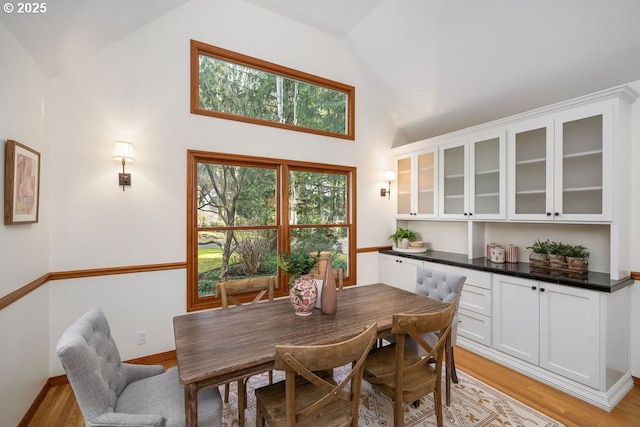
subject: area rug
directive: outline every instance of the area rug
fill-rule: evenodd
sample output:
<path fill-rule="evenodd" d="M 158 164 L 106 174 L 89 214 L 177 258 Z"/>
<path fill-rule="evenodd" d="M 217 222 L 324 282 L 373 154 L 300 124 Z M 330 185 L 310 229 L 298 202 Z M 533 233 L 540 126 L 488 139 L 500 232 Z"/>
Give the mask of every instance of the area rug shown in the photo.
<path fill-rule="evenodd" d="M 443 404 L 443 415 L 444 425 L 453 427 L 464 426 L 494 426 L 527 427 L 532 426 L 557 427 L 564 426 L 549 417 L 513 399 L 501 392 L 457 369 L 459 384 L 452 384 L 451 403 L 449 407 Z M 359 426 L 381 426 L 388 427 L 393 426 L 393 413 L 392 402 L 385 396 L 375 391 L 368 382 L 363 380 L 360 405 Z M 433 395 L 421 399 L 420 405 L 415 409 L 408 404 L 405 414 L 405 427 L 421 427 L 436 426 L 436 419 L 434 411 Z M 268 374 L 264 373 L 250 378 L 247 386 L 248 394 L 247 409 L 245 413 L 245 426 L 255 426 L 255 400 L 254 389 L 268 384 Z M 238 427 L 236 383 L 231 385 L 229 402 L 224 404 L 222 427 Z M 274 381 L 280 381 L 284 376 L 282 372 L 274 371 Z M 345 374 L 340 368 L 335 371 L 336 379 Z"/>

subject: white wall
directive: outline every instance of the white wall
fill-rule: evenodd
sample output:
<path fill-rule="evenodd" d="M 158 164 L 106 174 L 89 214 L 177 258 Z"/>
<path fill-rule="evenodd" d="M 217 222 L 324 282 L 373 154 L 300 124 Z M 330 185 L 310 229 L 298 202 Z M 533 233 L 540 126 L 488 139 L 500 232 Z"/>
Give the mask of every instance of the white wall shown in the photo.
<path fill-rule="evenodd" d="M 193 0 L 51 80 L 51 104 L 57 107 L 47 116 L 53 146 L 51 169 L 52 217 L 50 271 L 186 261 L 186 150 L 194 149 L 357 166 L 358 247 L 383 245 L 391 231 L 391 202 L 379 196 L 384 171 L 394 166 L 389 151 L 395 128 L 380 107 L 381 101 L 342 40 L 240 1 Z M 189 42 L 191 38 L 356 86 L 356 141 L 350 141 L 189 114 Z M 50 348 L 51 376 L 62 372 L 54 350 L 55 342 L 66 326 L 93 304 L 102 306 L 113 321 L 123 359 L 174 349 L 172 317 L 185 311 L 185 270 L 155 273 L 72 280 L 51 283 L 51 344 Z M 124 191 L 116 184 L 120 164 L 110 158 L 114 141 L 121 138 L 133 141 L 137 160 L 126 169 L 132 173 L 132 186 Z M 147 344 L 139 346 L 135 341 L 137 330 L 147 330 Z M 374 281 L 371 271 L 358 271 L 364 281 Z"/>
<path fill-rule="evenodd" d="M 41 153 L 41 183 L 39 222 L 35 224 L 0 225 L 0 296 L 4 296 L 47 273 L 49 252 L 48 161 L 49 152 L 44 136 L 43 120 L 47 82 L 45 77 L 3 24 L 0 23 L 0 128 L 0 151 L 1 179 L 4 180 L 5 139 L 13 139 L 28 146 Z M 49 341 L 48 328 L 48 287 L 44 286 L 22 299 L 0 311 L 0 399 L 0 419 L 2 425 L 16 425 L 20 421 L 49 376 L 47 353 Z M 4 186 L 0 186 L 0 196 L 4 201 Z"/>

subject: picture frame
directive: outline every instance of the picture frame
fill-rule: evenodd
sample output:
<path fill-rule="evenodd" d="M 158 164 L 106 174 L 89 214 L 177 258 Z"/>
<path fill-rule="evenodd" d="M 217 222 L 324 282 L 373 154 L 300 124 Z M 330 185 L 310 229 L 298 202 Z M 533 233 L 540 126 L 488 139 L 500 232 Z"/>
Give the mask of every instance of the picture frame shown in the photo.
<path fill-rule="evenodd" d="M 39 211 L 40 176 L 40 153 L 16 141 L 7 140 L 5 154 L 4 219 L 4 225 L 37 223 Z"/>

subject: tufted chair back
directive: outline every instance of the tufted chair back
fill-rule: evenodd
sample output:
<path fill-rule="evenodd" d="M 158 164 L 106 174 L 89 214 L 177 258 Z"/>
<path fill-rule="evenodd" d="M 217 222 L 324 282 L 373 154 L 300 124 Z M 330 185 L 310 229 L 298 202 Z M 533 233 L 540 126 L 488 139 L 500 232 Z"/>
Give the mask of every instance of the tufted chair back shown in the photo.
<path fill-rule="evenodd" d="M 451 339 L 452 345 L 455 345 L 457 336 L 457 310 L 463 286 L 466 280 L 466 276 L 456 273 L 424 267 L 417 267 L 417 275 L 415 293 L 445 302 L 454 302 L 456 306 L 456 310 L 452 326 L 452 334 Z"/>
<path fill-rule="evenodd" d="M 122 364 L 119 352 L 111 335 L 108 321 L 100 309 L 94 308 L 85 314 L 68 328 L 59 340 L 56 350 L 63 365 L 85 418 L 90 420 L 105 412 L 113 412 L 119 395 L 127 385 L 127 378 L 120 368 Z"/>

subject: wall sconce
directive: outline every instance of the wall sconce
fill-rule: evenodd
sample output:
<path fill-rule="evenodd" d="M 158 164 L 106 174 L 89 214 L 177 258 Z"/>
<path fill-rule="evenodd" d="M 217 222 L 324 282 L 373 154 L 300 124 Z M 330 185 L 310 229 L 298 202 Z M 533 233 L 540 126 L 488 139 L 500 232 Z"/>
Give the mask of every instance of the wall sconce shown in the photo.
<path fill-rule="evenodd" d="M 132 162 L 135 160 L 134 155 L 133 148 L 133 144 L 129 142 L 125 141 L 116 141 L 113 153 L 113 159 L 117 160 L 121 160 L 122 164 L 122 173 L 119 173 L 119 185 L 122 185 L 123 191 L 125 191 L 125 186 L 131 186 L 131 173 L 125 173 L 125 162 L 128 161 Z"/>
<path fill-rule="evenodd" d="M 388 196 L 388 199 L 390 199 L 391 187 L 391 182 L 396 180 L 395 179 L 395 172 L 391 171 L 385 171 L 384 173 L 384 177 L 387 182 L 388 180 L 388 188 L 381 188 L 380 191 L 380 195 L 381 197 Z"/>

